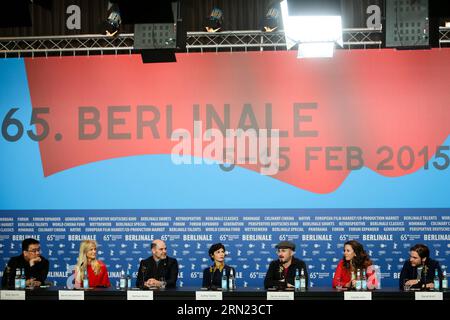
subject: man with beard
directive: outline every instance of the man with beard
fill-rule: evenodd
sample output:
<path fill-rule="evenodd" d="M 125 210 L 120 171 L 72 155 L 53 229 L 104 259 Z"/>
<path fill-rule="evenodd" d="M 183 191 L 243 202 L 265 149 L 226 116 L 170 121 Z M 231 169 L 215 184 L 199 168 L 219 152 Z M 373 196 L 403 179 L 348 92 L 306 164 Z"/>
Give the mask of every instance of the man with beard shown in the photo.
<path fill-rule="evenodd" d="M 425 244 L 415 244 L 410 250 L 409 260 L 406 260 L 400 274 L 399 283 L 400 290 L 404 290 L 405 286 L 414 289 L 422 289 L 429 290 L 434 289 L 434 280 L 436 273 L 438 277 L 440 286 L 442 283 L 442 270 L 439 264 L 439 262 L 430 258 L 430 250 Z"/>

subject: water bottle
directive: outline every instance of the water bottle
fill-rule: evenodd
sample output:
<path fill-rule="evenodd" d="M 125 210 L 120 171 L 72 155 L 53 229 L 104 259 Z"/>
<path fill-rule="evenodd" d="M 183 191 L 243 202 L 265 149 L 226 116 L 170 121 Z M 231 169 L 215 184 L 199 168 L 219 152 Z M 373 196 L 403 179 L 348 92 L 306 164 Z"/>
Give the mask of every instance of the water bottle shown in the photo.
<path fill-rule="evenodd" d="M 235 288 L 235 280 L 234 273 L 233 269 L 230 269 L 230 273 L 228 281 L 228 290 L 234 290 Z"/>
<path fill-rule="evenodd" d="M 87 269 L 85 269 L 83 279 L 83 287 L 84 289 L 88 289 L 89 287 L 89 281 L 88 276 Z"/>
<path fill-rule="evenodd" d="M 351 289 L 355 289 L 353 282 L 353 280 L 356 280 L 356 275 L 354 270 L 352 270 L 351 273 Z"/>
<path fill-rule="evenodd" d="M 127 269 L 126 280 L 127 278 L 127 289 L 131 289 L 132 286 L 131 285 L 132 278 L 130 274 L 129 269 Z"/>
<path fill-rule="evenodd" d="M 300 291 L 301 286 L 300 279 L 299 271 L 300 270 L 296 269 L 295 277 L 294 288 L 295 286 L 295 291 Z"/>
<path fill-rule="evenodd" d="M 21 269 L 20 284 L 20 289 L 25 289 L 26 287 L 26 280 L 25 273 L 24 269 Z"/>
<path fill-rule="evenodd" d="M 224 267 L 222 271 L 222 275 L 221 286 L 222 290 L 227 290 L 228 288 L 228 279 L 226 274 L 226 270 Z"/>
<path fill-rule="evenodd" d="M 362 290 L 365 290 L 363 291 L 367 290 L 367 280 L 366 271 L 367 270 L 363 269 L 362 274 L 362 278 L 361 282 L 362 286 Z"/>
<path fill-rule="evenodd" d="M 127 281 L 124 270 L 122 268 L 121 273 L 119 285 L 120 290 L 126 290 L 127 285 Z"/>
<path fill-rule="evenodd" d="M 443 290 L 447 290 L 448 288 L 448 281 L 445 269 L 443 272 L 442 287 Z"/>
<path fill-rule="evenodd" d="M 306 290 L 306 279 L 304 271 L 304 269 L 301 269 L 300 278 L 300 290 L 302 290 L 302 291 Z"/>
<path fill-rule="evenodd" d="M 361 275 L 360 269 L 357 269 L 356 282 L 355 288 L 357 291 L 361 291 L 362 290 L 362 286 Z"/>
<path fill-rule="evenodd" d="M 21 271 L 18 269 L 16 269 L 16 274 L 15 278 L 14 289 L 20 289 L 21 285 Z"/>
<path fill-rule="evenodd" d="M 438 273 L 438 269 L 435 270 L 434 283 L 434 289 L 435 291 L 439 291 L 440 289 L 440 281 Z"/>

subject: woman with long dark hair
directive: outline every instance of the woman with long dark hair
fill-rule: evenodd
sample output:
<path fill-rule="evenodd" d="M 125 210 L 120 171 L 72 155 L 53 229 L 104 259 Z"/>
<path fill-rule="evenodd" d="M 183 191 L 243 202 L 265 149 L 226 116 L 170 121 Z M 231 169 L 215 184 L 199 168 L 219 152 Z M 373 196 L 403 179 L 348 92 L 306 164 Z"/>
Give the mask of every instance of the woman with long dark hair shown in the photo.
<path fill-rule="evenodd" d="M 363 247 L 357 240 L 349 240 L 344 245 L 344 254 L 342 259 L 337 266 L 333 280 L 333 288 L 356 288 L 356 277 L 351 275 L 356 275 L 358 269 L 360 270 L 362 278 L 364 271 L 367 279 L 367 288 L 371 289 L 375 288 L 377 284 L 377 280 L 375 276 L 375 271 L 372 266 L 373 264 Z"/>
<path fill-rule="evenodd" d="M 109 287 L 111 286 L 106 266 L 103 262 L 97 259 L 97 243 L 93 240 L 83 240 L 80 245 L 79 255 L 75 269 L 75 288 L 81 288 L 85 277 L 88 276 L 88 283 L 90 288 L 99 287 Z"/>

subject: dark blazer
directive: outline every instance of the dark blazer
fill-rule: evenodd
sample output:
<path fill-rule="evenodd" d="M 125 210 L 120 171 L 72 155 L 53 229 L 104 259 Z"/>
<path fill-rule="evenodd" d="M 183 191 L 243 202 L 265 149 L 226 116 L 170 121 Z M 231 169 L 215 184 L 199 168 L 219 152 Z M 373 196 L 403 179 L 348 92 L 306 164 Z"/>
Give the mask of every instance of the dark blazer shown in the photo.
<path fill-rule="evenodd" d="M 279 287 L 281 285 L 285 285 L 287 284 L 279 281 L 285 276 L 281 271 L 280 273 L 281 268 L 281 264 L 279 260 L 273 260 L 270 264 L 264 280 L 264 286 L 266 289 L 275 287 Z M 303 269 L 306 280 L 306 288 L 308 288 L 309 279 L 308 278 L 308 274 L 307 270 L 306 265 L 302 260 L 292 257 L 292 262 L 288 269 L 287 277 L 286 278 L 286 282 L 294 285 L 295 281 L 295 277 L 296 269 L 299 269 L 299 274 L 301 274 L 301 269 Z"/>
<path fill-rule="evenodd" d="M 218 269 L 216 269 L 213 273 L 214 267 L 215 266 L 211 266 L 209 267 L 204 269 L 203 274 L 203 278 L 202 287 L 207 288 L 214 286 L 218 288 L 221 288 L 221 284 L 223 273 Z M 235 270 L 231 267 L 227 265 L 224 265 L 224 269 L 226 273 L 227 279 L 228 279 L 230 275 L 230 271 L 233 270 L 233 274 L 236 280 L 236 274 Z"/>
<path fill-rule="evenodd" d="M 426 265 L 429 268 L 425 274 L 425 266 L 422 270 L 421 276 L 417 274 L 417 267 L 413 267 L 409 261 L 406 261 L 403 266 L 400 274 L 399 285 L 400 290 L 404 290 L 404 283 L 406 280 L 423 279 L 416 285 L 412 286 L 412 288 L 421 288 L 423 284 L 433 283 L 435 275 L 435 270 L 438 270 L 438 274 L 440 281 L 440 285 L 442 285 L 442 271 L 438 261 L 428 258 Z"/>
<path fill-rule="evenodd" d="M 41 256 L 41 261 L 35 264 L 31 268 L 29 262 L 26 261 L 23 255 L 19 255 L 21 256 L 12 257 L 9 261 L 4 271 L 2 279 L 2 287 L 7 288 L 5 287 L 14 288 L 14 281 L 16 274 L 16 270 L 23 268 L 25 271 L 25 276 L 27 280 L 33 278 L 40 282 L 43 286 L 49 270 L 49 261 Z"/>
<path fill-rule="evenodd" d="M 168 257 L 165 259 L 160 261 L 158 266 L 152 256 L 140 262 L 140 266 L 138 272 L 136 283 L 136 287 L 140 288 L 144 287 L 144 283 L 151 278 L 158 280 L 163 276 L 164 276 L 166 283 L 166 287 L 171 288 L 175 288 L 178 276 L 178 263 L 176 259 Z"/>

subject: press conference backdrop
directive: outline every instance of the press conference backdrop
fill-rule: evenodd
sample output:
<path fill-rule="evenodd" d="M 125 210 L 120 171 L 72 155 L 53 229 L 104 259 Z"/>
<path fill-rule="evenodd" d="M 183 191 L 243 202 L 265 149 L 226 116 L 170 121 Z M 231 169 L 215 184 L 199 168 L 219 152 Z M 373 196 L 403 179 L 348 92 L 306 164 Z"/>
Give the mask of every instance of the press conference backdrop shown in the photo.
<path fill-rule="evenodd" d="M 446 268 L 450 261 L 449 133 L 450 107 L 450 49 L 419 51 L 369 50 L 338 51 L 333 59 L 297 60 L 294 52 L 267 52 L 203 54 L 179 54 L 174 64 L 142 64 L 139 56 L 75 57 L 0 60 L 0 119 L 2 126 L 0 141 L 0 252 L 3 265 L 11 255 L 20 255 L 20 241 L 30 236 L 40 239 L 43 254 L 51 261 L 49 279 L 63 286 L 70 278 L 80 241 L 87 238 L 99 241 L 99 257 L 107 264 L 114 286 L 122 269 L 136 273 L 140 259 L 150 256 L 150 241 L 159 238 L 167 240 L 169 254 L 180 261 L 179 286 L 200 286 L 202 269 L 211 264 L 206 252 L 211 244 L 220 241 L 227 246 L 227 261 L 238 270 L 238 286 L 261 287 L 268 263 L 276 257 L 274 245 L 281 240 L 293 240 L 297 246 L 296 255 L 307 263 L 312 286 L 329 286 L 345 240 L 359 239 L 382 271 L 384 287 L 397 286 L 397 278 L 410 246 L 419 242 L 429 244 L 432 256 Z M 238 159 L 237 165 L 219 165 L 221 147 L 211 152 L 212 140 L 202 134 L 209 128 L 216 128 L 215 137 L 227 129 L 252 129 L 258 133 L 256 160 L 249 164 L 251 156 Z M 276 129 L 268 137 L 279 135 L 279 147 L 261 139 L 264 129 Z M 268 144 L 279 157 L 260 156 Z M 175 129 L 183 129 L 177 139 L 170 138 Z M 179 142 L 187 137 L 184 150 Z"/>

